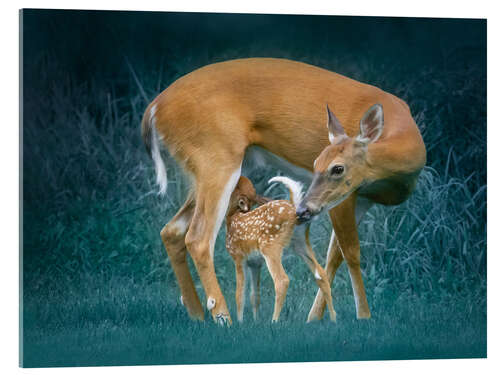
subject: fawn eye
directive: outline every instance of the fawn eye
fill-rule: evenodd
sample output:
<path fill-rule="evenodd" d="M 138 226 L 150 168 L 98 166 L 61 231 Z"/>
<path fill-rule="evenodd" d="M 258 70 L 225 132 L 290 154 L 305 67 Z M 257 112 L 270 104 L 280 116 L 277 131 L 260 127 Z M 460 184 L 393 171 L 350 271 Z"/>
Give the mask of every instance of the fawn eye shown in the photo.
<path fill-rule="evenodd" d="M 247 206 L 245 200 L 241 199 L 238 201 L 238 205 L 240 209 L 245 210 L 247 209 Z"/>
<path fill-rule="evenodd" d="M 330 172 L 332 176 L 340 176 L 344 171 L 344 166 L 340 165 L 335 165 L 331 168 Z"/>

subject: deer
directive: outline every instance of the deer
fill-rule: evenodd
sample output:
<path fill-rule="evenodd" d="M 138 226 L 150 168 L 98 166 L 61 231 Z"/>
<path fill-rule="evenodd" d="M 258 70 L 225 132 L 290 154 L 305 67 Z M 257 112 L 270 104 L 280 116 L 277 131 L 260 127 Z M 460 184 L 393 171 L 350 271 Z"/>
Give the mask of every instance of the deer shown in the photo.
<path fill-rule="evenodd" d="M 204 311 L 188 267 L 187 254 L 192 258 L 211 309 L 209 314 L 216 323 L 231 325 L 232 321 L 215 272 L 214 263 L 215 239 L 224 219 L 231 195 L 240 177 L 243 163 L 251 158 L 273 165 L 293 177 L 311 185 L 296 212 L 300 221 L 305 222 L 321 212 L 327 211 L 332 224 L 332 232 L 327 252 L 325 269 L 330 285 L 340 264 L 345 260 L 350 276 L 358 320 L 371 317 L 361 272 L 358 224 L 372 204 L 397 205 L 405 201 L 415 189 L 418 176 L 427 161 L 424 142 L 407 104 L 401 99 L 376 87 L 309 64 L 285 59 L 267 58 L 246 58 L 226 61 L 207 65 L 178 78 L 147 106 L 141 122 L 141 133 L 147 151 L 153 161 L 160 194 L 165 194 L 168 185 L 166 168 L 161 152 L 164 147 L 191 178 L 192 184 L 184 205 L 161 230 L 160 235 L 175 275 L 186 310 L 192 319 L 204 320 Z M 319 289 L 306 320 L 318 320 L 323 317 L 326 305 L 325 295 Z M 325 130 L 325 105 L 327 109 Z"/>
<path fill-rule="evenodd" d="M 255 258 L 254 252 L 260 253 L 264 259 L 273 281 L 275 290 L 275 301 L 272 322 L 277 322 L 285 300 L 289 283 L 289 279 L 281 261 L 283 250 L 289 244 L 294 232 L 297 222 L 296 210 L 302 197 L 302 185 L 296 181 L 283 176 L 277 176 L 270 179 L 269 183 L 280 182 L 286 185 L 290 192 L 290 200 L 269 200 L 256 194 L 255 188 L 248 178 L 241 176 L 230 198 L 226 219 L 226 248 L 233 259 L 235 265 L 236 281 L 236 293 L 237 317 L 239 322 L 243 322 L 243 317 L 245 297 L 245 274 L 244 267 L 250 270 L 251 288 L 251 300 L 254 319 L 256 319 L 260 300 L 259 279 L 262 262 Z M 330 285 L 327 281 L 326 273 L 317 261 L 309 239 L 309 225 L 306 225 L 302 241 L 295 241 L 293 248 L 304 261 L 314 276 L 315 281 L 326 297 L 331 321 L 336 321 L 336 313 L 333 307 Z M 257 208 L 250 210 L 254 204 L 262 204 Z"/>

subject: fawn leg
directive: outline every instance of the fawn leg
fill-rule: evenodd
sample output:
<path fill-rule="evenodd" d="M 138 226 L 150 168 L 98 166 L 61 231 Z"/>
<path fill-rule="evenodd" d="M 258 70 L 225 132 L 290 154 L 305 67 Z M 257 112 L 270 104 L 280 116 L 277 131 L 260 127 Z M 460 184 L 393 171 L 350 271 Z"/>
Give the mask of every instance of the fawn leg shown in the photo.
<path fill-rule="evenodd" d="M 275 289 L 275 302 L 273 315 L 272 320 L 273 322 L 277 322 L 286 297 L 286 295 L 289 283 L 289 279 L 282 265 L 281 261 L 281 257 L 282 249 L 278 251 L 272 251 L 268 252 L 268 254 L 264 256 L 265 261 L 273 280 Z"/>
<path fill-rule="evenodd" d="M 294 250 L 305 262 L 314 277 L 316 283 L 320 289 L 329 311 L 330 320 L 336 321 L 336 313 L 333 307 L 333 305 L 330 285 L 325 271 L 317 261 L 309 240 L 309 231 L 310 225 L 297 227 L 295 232 L 299 235 L 294 235 L 294 239 L 292 246 Z"/>
<path fill-rule="evenodd" d="M 245 301 L 245 276 L 243 268 L 243 261 L 239 258 L 235 258 L 236 283 L 236 290 L 235 297 L 236 295 L 237 315 L 238 321 L 241 322 L 243 321 L 243 317 Z"/>
<path fill-rule="evenodd" d="M 359 255 L 359 241 L 356 229 L 364 215 L 373 204 L 367 200 L 360 197 L 356 197 L 354 193 L 353 195 L 340 205 L 332 209 L 329 213 L 333 227 L 336 220 L 342 222 L 342 216 L 346 217 L 345 223 L 347 226 L 347 230 L 339 229 L 332 230 L 332 233 L 327 255 L 326 268 L 326 272 L 330 285 L 338 268 L 344 259 L 344 255 L 342 251 L 344 247 L 348 249 L 353 248 L 348 254 L 356 254 L 355 248 L 357 242 L 358 253 Z M 326 302 L 322 291 L 318 290 L 314 303 L 309 312 L 308 321 L 316 320 L 320 320 L 324 313 Z M 358 318 L 367 317 L 366 310 L 368 311 L 368 318 L 369 315 L 368 303 L 358 303 L 363 299 L 361 295 L 365 295 L 364 299 L 366 302 L 366 295 L 361 281 L 361 286 L 364 293 L 360 293 L 359 283 L 353 284 L 353 287 L 358 314 Z M 354 274 L 356 274 L 356 258 L 350 257 L 352 267 L 348 267 L 353 269 Z M 342 242 L 348 245 L 341 247 L 339 241 L 342 237 Z M 364 306 L 364 311 L 360 311 L 357 305 Z M 357 237 L 349 244 L 350 238 Z M 352 237 L 353 227 L 356 235 Z M 336 236 L 336 232 L 339 232 L 339 237 Z M 350 271 L 351 281 L 353 276 Z M 357 288 L 359 295 L 355 293 Z M 354 215 L 351 214 L 354 209 Z M 354 225 L 352 219 L 354 217 Z"/>
<path fill-rule="evenodd" d="M 250 272 L 250 298 L 254 320 L 258 319 L 257 318 L 257 314 L 260 304 L 260 277 L 261 269 L 263 262 L 263 258 L 258 258 L 256 259 L 249 259 L 246 264 Z"/>

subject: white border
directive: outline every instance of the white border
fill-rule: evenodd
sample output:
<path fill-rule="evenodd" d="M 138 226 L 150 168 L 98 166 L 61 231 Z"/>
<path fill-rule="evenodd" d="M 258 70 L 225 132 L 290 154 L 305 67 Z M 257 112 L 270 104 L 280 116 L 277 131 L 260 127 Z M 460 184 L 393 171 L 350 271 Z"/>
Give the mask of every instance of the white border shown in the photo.
<path fill-rule="evenodd" d="M 496 70 L 500 66 L 498 56 L 498 16 L 494 2 L 482 1 L 457 1 L 439 2 L 434 0 L 404 1 L 295 1 L 275 1 L 255 0 L 243 2 L 212 0 L 206 2 L 187 0 L 177 2 L 144 0 L 138 1 L 81 0 L 71 1 L 13 1 L 6 5 L 2 5 L 1 22 L 2 69 L 0 69 L 2 88 L 2 113 L 7 114 L 2 120 L 1 152 L 2 198 L 1 205 L 2 252 L 1 271 L 2 302 L 1 315 L 1 362 L 2 373 L 79 373 L 83 372 L 133 374 L 138 372 L 180 374 L 191 374 L 201 372 L 216 372 L 222 375 L 236 372 L 246 374 L 262 371 L 290 373 L 319 372 L 325 371 L 354 374 L 363 373 L 401 374 L 451 372 L 455 374 L 489 372 L 500 365 L 498 345 L 498 302 L 494 299 L 497 295 L 498 273 L 492 266 L 499 264 L 500 243 L 495 233 L 497 216 L 500 206 L 498 196 L 498 167 L 500 159 L 499 148 L 495 143 L 500 137 L 500 122 L 497 113 L 499 79 Z M 18 369 L 18 360 L 18 166 L 18 11 L 21 7 L 36 8 L 191 11 L 309 14 L 359 15 L 473 18 L 488 18 L 488 221 L 488 360 L 451 360 L 300 363 L 237 365 L 184 366 L 159 366 L 53 369 Z"/>
<path fill-rule="evenodd" d="M 45 8 L 78 9 L 125 10 L 138 10 L 204 12 L 257 13 L 304 14 L 379 16 L 435 17 L 454 18 L 486 18 L 490 16 L 492 8 L 487 1 L 479 0 L 472 3 L 458 0 L 438 2 L 434 0 L 422 0 L 411 2 L 392 0 L 382 0 L 374 1 L 366 0 L 350 1 L 310 0 L 306 2 L 297 0 L 289 0 L 269 1 L 263 0 L 241 1 L 217 0 L 204 1 L 198 0 L 189 0 L 176 2 L 155 0 L 134 1 L 128 0 L 104 0 L 100 1 L 96 0 L 83 1 L 79 0 L 74 0 L 70 2 L 62 0 L 35 0 L 30 1 L 16 1 L 12 8 Z"/>

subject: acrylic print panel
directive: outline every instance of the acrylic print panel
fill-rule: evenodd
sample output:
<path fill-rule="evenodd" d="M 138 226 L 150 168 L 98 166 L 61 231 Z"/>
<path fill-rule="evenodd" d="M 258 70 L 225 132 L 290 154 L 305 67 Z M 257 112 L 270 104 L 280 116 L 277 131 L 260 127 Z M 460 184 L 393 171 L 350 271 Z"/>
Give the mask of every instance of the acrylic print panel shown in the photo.
<path fill-rule="evenodd" d="M 23 10 L 21 14 L 22 62 L 22 250 L 21 361 L 23 367 L 364 360 L 486 357 L 486 20 L 101 11 Z M 297 209 L 299 218 L 317 214 L 310 227 L 310 241 L 320 265 L 325 265 L 332 227 L 327 213 L 318 209 L 346 200 L 333 211 L 342 252 L 334 246 L 328 271 L 345 258 L 336 273 L 331 290 L 337 323 L 327 317 L 306 324 L 317 290 L 317 278 L 302 259 L 286 249 L 282 261 L 290 282 L 278 322 L 271 323 L 275 297 L 274 281 L 265 265 L 260 275 L 260 308 L 254 321 L 251 298 L 247 295 L 242 322 L 237 321 L 234 260 L 226 250 L 224 218 L 244 150 L 253 143 L 261 146 L 247 152 L 242 171 L 252 182 L 258 194 L 288 200 L 288 191 L 281 185 L 270 188 L 268 179 L 279 174 L 296 179 L 297 166 L 303 168 L 306 189 L 315 176 L 311 189 L 324 198 L 315 201 L 311 192 Z M 175 223 L 162 232 L 171 256 L 169 258 L 159 233 L 186 201 L 193 181 L 197 183 L 195 196 Z M 369 208 L 354 232 L 354 195 L 366 198 L 356 206 Z M 216 65 L 183 77 L 207 65 L 242 58 L 274 58 L 287 60 L 246 60 Z M 157 195 L 155 160 L 162 181 L 167 181 L 165 195 Z M 329 146 L 326 105 L 330 106 L 334 145 Z M 145 139 L 154 158 L 150 156 L 141 136 L 141 122 L 145 113 Z M 378 101 L 382 112 L 363 114 Z M 182 234 L 189 229 L 188 256 Z M 423 169 L 423 154 L 420 133 L 426 148 L 426 163 Z M 361 251 L 357 268 L 357 232 Z M 222 225 L 217 237 L 209 228 Z M 329 151 L 312 164 L 326 146 Z M 168 86 L 168 92 L 149 105 Z M 356 140 L 361 122 L 364 132 Z"/>

